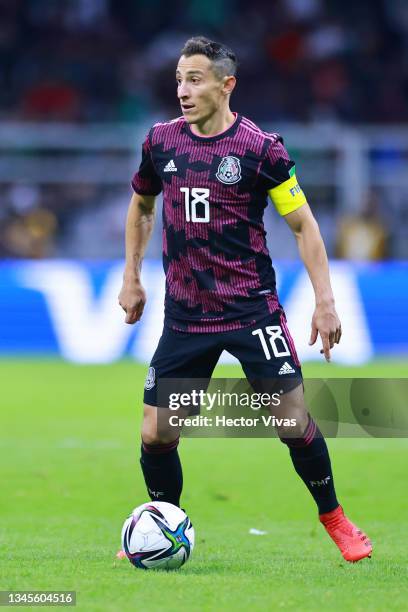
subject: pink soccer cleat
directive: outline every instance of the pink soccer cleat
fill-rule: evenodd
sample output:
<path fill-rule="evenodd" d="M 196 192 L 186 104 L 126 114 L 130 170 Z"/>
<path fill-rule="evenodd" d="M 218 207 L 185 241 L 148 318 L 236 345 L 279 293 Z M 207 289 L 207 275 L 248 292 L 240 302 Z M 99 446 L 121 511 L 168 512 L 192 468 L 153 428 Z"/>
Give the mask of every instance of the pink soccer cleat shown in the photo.
<path fill-rule="evenodd" d="M 319 516 L 320 521 L 324 526 L 327 532 L 338 547 L 344 559 L 349 562 L 356 562 L 366 557 L 370 557 L 372 552 L 372 545 L 366 534 L 351 522 L 344 514 L 342 507 L 339 505 L 336 509 L 332 511 Z"/>

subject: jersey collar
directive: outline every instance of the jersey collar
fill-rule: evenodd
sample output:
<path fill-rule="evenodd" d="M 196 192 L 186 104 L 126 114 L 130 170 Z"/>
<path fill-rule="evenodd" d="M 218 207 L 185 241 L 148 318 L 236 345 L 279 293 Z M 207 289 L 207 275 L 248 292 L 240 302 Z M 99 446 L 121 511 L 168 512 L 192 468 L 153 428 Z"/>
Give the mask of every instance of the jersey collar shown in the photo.
<path fill-rule="evenodd" d="M 191 139 L 197 142 L 206 143 L 214 142 L 220 140 L 224 138 L 233 136 L 235 134 L 238 127 L 241 121 L 242 117 L 239 113 L 234 112 L 235 120 L 230 127 L 222 132 L 212 136 L 199 136 L 193 133 L 191 129 L 189 124 L 185 121 L 183 131 L 188 134 Z"/>

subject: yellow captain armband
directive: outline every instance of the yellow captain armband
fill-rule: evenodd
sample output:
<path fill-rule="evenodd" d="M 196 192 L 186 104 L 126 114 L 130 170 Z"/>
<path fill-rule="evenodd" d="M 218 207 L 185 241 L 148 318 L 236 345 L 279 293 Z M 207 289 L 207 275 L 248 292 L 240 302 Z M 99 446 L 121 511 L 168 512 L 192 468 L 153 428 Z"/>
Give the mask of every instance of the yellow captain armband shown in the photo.
<path fill-rule="evenodd" d="M 295 174 L 293 174 L 289 179 L 272 189 L 268 190 L 268 194 L 279 214 L 283 216 L 288 214 L 303 206 L 306 202 L 306 198 L 302 190 L 299 185 Z"/>

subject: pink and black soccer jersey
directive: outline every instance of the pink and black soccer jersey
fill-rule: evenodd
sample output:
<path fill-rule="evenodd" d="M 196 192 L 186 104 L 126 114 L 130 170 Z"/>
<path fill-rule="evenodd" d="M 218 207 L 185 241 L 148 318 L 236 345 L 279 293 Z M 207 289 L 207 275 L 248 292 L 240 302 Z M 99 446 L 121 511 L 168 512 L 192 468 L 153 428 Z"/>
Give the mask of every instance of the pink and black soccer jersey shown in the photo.
<path fill-rule="evenodd" d="M 183 117 L 153 126 L 143 145 L 141 165 L 131 181 L 134 191 L 143 195 L 156 195 L 163 191 L 163 261 L 166 278 L 165 324 L 175 330 L 194 332 L 221 332 L 249 326 L 280 307 L 276 293 L 275 274 L 266 244 L 263 216 L 267 201 L 268 191 L 288 181 L 293 175 L 294 167 L 279 135 L 265 132 L 243 116 L 237 115 L 235 121 L 224 133 L 209 137 L 201 137 L 194 134 Z"/>

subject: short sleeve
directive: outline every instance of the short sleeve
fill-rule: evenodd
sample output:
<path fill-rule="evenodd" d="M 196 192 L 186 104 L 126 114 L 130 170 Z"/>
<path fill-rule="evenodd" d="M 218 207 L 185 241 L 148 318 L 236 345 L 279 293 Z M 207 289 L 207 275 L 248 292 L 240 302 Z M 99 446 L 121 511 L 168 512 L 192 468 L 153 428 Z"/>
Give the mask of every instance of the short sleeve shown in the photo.
<path fill-rule="evenodd" d="M 131 182 L 133 190 L 140 195 L 158 195 L 162 190 L 162 182 L 155 169 L 152 156 L 149 134 L 143 144 L 142 149 L 142 159 L 138 171 L 135 173 Z"/>
<path fill-rule="evenodd" d="M 280 215 L 286 215 L 303 206 L 306 202 L 306 198 L 297 181 L 295 163 L 290 157 L 283 143 L 283 139 L 279 137 L 272 142 L 267 151 L 261 170 L 261 179 L 272 202 Z"/>

